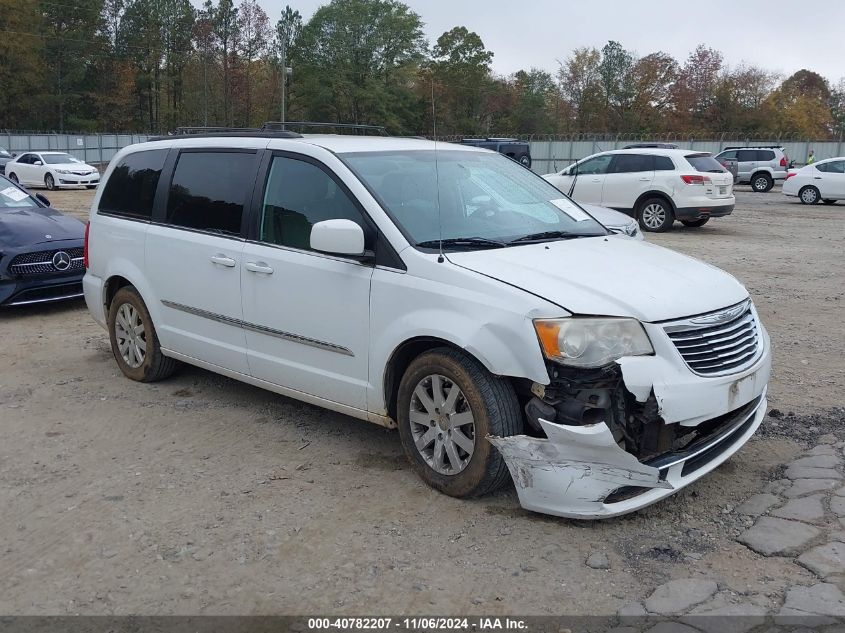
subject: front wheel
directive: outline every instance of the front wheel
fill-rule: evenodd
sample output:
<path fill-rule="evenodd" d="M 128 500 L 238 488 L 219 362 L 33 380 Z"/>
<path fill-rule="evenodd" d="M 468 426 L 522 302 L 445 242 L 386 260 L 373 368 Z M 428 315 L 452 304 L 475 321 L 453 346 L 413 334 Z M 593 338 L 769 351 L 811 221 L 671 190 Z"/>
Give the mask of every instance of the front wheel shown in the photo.
<path fill-rule="evenodd" d="M 44 180 L 45 186 L 48 190 L 52 191 L 56 188 L 54 179 L 52 175 L 51 174 L 47 174 Z"/>
<path fill-rule="evenodd" d="M 802 203 L 808 205 L 813 205 L 818 203 L 821 197 L 818 189 L 813 186 L 806 186 L 800 190 L 799 197 Z"/>
<path fill-rule="evenodd" d="M 681 220 L 681 222 L 684 226 L 694 228 L 700 227 L 704 225 L 709 221 L 710 217 L 703 217 L 705 218 L 700 218 L 696 220 Z"/>
<path fill-rule="evenodd" d="M 120 370 L 130 379 L 141 382 L 151 382 L 161 380 L 171 375 L 177 367 L 177 361 L 163 355 L 152 320 L 145 304 L 135 288 L 131 286 L 125 286 L 117 291 L 110 305 L 108 317 L 108 326 L 112 351 Z"/>
<path fill-rule="evenodd" d="M 638 215 L 640 227 L 645 231 L 654 232 L 665 232 L 671 230 L 674 222 L 674 214 L 669 204 L 665 199 L 659 198 L 652 198 L 644 201 L 641 205 Z"/>
<path fill-rule="evenodd" d="M 96 185 L 86 185 L 85 188 L 91 190 L 96 188 Z"/>
<path fill-rule="evenodd" d="M 756 192 L 768 192 L 773 188 L 774 184 L 772 177 L 765 173 L 761 173 L 755 175 L 752 179 L 752 189 Z"/>
<path fill-rule="evenodd" d="M 827 205 L 832 205 L 836 203 L 838 201 L 835 199 L 823 199 L 823 203 Z"/>
<path fill-rule="evenodd" d="M 19 180 L 15 173 L 10 173 L 8 177 L 13 183 L 18 184 L 19 184 Z"/>
<path fill-rule="evenodd" d="M 522 414 L 512 385 L 506 379 L 492 375 L 475 359 L 459 351 L 443 347 L 424 353 L 410 364 L 400 383 L 397 397 L 399 435 L 406 455 L 421 478 L 432 487 L 454 497 L 472 497 L 492 492 L 509 482 L 509 472 L 502 456 L 485 437 L 489 435 L 504 437 L 522 433 Z"/>

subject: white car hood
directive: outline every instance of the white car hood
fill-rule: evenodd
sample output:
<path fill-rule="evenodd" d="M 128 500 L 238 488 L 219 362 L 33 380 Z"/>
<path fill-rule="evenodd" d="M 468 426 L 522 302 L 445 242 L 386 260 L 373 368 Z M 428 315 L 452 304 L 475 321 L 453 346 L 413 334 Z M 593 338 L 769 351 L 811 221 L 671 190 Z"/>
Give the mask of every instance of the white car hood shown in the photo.
<path fill-rule="evenodd" d="M 448 259 L 455 264 L 515 286 L 548 300 L 575 314 L 633 317 L 646 322 L 661 321 L 705 313 L 735 304 L 747 298 L 748 292 L 734 277 L 715 267 L 671 250 L 645 242 L 594 237 L 555 241 L 507 248 L 448 253 Z"/>
<path fill-rule="evenodd" d="M 52 168 L 71 170 L 74 171 L 88 171 L 86 172 L 96 171 L 96 168 L 86 164 L 80 163 L 59 163 L 55 164 L 50 164 L 46 166 Z"/>

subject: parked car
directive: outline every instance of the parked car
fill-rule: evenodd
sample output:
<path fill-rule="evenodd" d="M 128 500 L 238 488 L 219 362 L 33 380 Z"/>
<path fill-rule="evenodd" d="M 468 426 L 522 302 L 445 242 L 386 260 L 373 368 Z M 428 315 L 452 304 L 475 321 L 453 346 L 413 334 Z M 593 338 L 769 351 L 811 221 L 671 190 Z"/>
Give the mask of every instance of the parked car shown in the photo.
<path fill-rule="evenodd" d="M 531 167 L 532 162 L 529 143 L 513 138 L 486 138 L 482 139 L 470 138 L 466 138 L 461 140 L 461 144 L 473 146 L 492 150 L 500 153 L 520 163 L 527 168 Z"/>
<path fill-rule="evenodd" d="M 72 186 L 84 186 L 89 189 L 95 188 L 99 182 L 100 175 L 97 168 L 87 164 L 71 155 L 64 152 L 48 152 L 30 152 L 22 153 L 6 164 L 6 174 L 12 181 L 31 186 L 43 186 L 50 190 Z"/>
<path fill-rule="evenodd" d="M 758 147 L 729 147 L 715 156 L 717 160 L 728 159 L 735 159 L 738 163 L 737 183 L 750 183 L 754 191 L 761 192 L 767 192 L 771 190 L 776 180 L 785 180 L 788 168 L 789 160 L 782 147 L 772 146 L 762 146 Z"/>
<path fill-rule="evenodd" d="M 783 193 L 788 196 L 797 196 L 803 204 L 817 204 L 820 200 L 826 204 L 835 204 L 836 201 L 845 199 L 845 157 L 837 157 L 816 162 L 799 169 L 790 171 L 783 186 Z"/>
<path fill-rule="evenodd" d="M 39 194 L 35 196 L 7 178 L 0 176 L 0 306 L 24 305 L 82 297 L 84 223 L 50 208 L 48 199 Z"/>
<path fill-rule="evenodd" d="M 746 289 L 736 279 L 708 264 L 646 242 L 617 238 L 542 178 L 498 154 L 470 146 L 401 138 L 258 132 L 240 135 L 177 137 L 129 146 L 115 155 L 94 198 L 86 238 L 85 300 L 94 319 L 108 331 L 117 366 L 130 379 L 147 382 L 165 379 L 183 361 L 285 395 L 398 430 L 407 458 L 432 487 L 459 498 L 485 494 L 514 479 L 522 506 L 533 511 L 588 519 L 623 514 L 660 500 L 714 469 L 744 445 L 763 420 L 770 369 L 770 341 Z"/>
<path fill-rule="evenodd" d="M 5 166 L 7 162 L 11 161 L 15 156 L 6 149 L 0 146 L 0 175 L 3 175 L 5 172 Z"/>
<path fill-rule="evenodd" d="M 720 217 L 730 214 L 734 209 L 733 179 L 710 154 L 688 150 L 660 149 L 614 150 L 591 155 L 556 173 L 542 176 L 564 193 L 572 192 L 572 198 L 581 203 L 596 204 L 618 210 L 638 219 L 642 230 L 660 232 L 671 230 L 676 219 L 689 227 L 701 227 L 712 217 Z"/>

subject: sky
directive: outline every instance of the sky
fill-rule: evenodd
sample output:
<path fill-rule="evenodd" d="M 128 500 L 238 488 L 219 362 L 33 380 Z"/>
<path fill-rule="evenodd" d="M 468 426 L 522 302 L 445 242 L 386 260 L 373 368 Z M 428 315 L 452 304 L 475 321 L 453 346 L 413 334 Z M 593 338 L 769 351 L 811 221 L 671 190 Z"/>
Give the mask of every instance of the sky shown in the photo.
<path fill-rule="evenodd" d="M 774 0 L 710 0 L 695 2 L 680 0 L 588 0 L 577 2 L 565 0 L 403 0 L 424 20 L 427 39 L 432 44 L 439 35 L 455 26 L 464 26 L 480 35 L 487 49 L 494 52 L 493 71 L 506 76 L 521 69 L 536 67 L 554 73 L 558 70 L 557 60 L 564 60 L 572 49 L 583 46 L 601 47 L 611 38 L 642 56 L 658 50 L 668 53 L 682 62 L 699 43 L 721 50 L 728 66 L 734 67 L 744 62 L 788 75 L 802 68 L 814 70 L 834 82 L 845 76 L 845 39 L 842 28 L 845 23 L 845 1 L 817 2 Z M 299 10 L 306 21 L 326 0 L 258 0 L 275 25 L 286 3 Z"/>

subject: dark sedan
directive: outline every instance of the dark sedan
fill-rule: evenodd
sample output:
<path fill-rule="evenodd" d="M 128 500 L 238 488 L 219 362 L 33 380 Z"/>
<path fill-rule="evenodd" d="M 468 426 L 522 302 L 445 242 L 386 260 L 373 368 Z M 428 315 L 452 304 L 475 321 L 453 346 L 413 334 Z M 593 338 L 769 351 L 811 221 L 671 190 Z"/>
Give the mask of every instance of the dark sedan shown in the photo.
<path fill-rule="evenodd" d="M 13 154 L 4 148 L 0 146 L 0 175 L 5 174 L 5 167 L 6 163 L 10 161 L 14 158 Z"/>
<path fill-rule="evenodd" d="M 33 304 L 81 297 L 84 272 L 83 251 L 85 225 L 77 219 L 64 215 L 50 207 L 47 199 L 40 195 L 34 197 L 28 191 L 0 175 L 0 306 Z"/>

